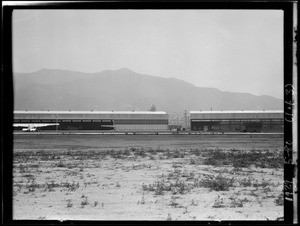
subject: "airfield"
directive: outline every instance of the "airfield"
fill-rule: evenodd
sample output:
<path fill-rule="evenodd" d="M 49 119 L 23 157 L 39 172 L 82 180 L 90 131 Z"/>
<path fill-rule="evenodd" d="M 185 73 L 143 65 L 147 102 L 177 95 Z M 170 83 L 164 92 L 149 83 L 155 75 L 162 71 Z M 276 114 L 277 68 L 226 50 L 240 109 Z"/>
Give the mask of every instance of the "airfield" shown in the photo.
<path fill-rule="evenodd" d="M 283 217 L 283 134 L 271 133 L 266 134 L 256 133 L 227 133 L 223 134 L 178 132 L 171 131 L 167 133 L 144 134 L 140 133 L 93 133 L 89 131 L 79 132 L 69 131 L 59 132 L 14 132 L 14 152 L 13 219 L 66 220 L 214 220 L 275 220 Z"/>

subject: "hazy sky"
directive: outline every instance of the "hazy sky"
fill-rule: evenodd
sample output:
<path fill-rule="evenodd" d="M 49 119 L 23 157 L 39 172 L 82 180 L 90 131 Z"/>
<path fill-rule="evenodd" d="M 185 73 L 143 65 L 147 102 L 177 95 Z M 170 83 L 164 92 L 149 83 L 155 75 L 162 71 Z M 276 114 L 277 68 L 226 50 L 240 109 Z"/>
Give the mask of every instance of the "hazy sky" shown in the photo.
<path fill-rule="evenodd" d="M 99 72 L 109 69 L 115 70 L 125 67 L 137 72 L 162 77 L 172 77 L 184 80 L 200 87 L 214 87 L 223 91 L 246 92 L 258 95 L 271 95 L 279 98 L 283 98 L 283 11 L 279 10 L 84 10 L 15 10 L 13 14 L 13 68 L 15 72 L 33 72 L 43 68 L 56 69 L 65 69 L 86 72 Z"/>

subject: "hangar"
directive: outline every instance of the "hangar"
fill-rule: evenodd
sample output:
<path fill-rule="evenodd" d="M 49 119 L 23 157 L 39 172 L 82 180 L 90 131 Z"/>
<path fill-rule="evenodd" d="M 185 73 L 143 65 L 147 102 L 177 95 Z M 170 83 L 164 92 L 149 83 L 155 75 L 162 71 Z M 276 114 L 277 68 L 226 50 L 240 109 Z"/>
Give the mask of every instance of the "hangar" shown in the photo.
<path fill-rule="evenodd" d="M 127 131 L 151 131 L 168 130 L 168 114 L 163 111 L 91 111 L 14 111 L 14 126 L 16 130 L 21 130 L 25 125 L 32 124 L 40 130 L 104 130 Z"/>
<path fill-rule="evenodd" d="M 284 118 L 283 111 L 277 110 L 270 111 L 264 110 L 262 111 L 190 111 L 190 125 L 192 131 L 210 131 L 233 132 L 283 132 Z"/>

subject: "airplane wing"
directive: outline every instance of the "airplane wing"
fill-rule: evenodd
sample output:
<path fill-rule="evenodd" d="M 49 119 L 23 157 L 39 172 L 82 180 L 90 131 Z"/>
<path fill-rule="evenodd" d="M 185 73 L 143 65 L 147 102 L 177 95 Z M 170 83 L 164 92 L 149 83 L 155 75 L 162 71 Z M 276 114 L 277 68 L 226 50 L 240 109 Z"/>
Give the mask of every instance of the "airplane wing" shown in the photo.
<path fill-rule="evenodd" d="M 14 123 L 13 126 L 16 127 L 24 127 L 26 128 L 31 127 L 35 128 L 48 126 L 53 125 L 59 125 L 59 123 L 42 124 L 38 124 L 24 123 Z"/>

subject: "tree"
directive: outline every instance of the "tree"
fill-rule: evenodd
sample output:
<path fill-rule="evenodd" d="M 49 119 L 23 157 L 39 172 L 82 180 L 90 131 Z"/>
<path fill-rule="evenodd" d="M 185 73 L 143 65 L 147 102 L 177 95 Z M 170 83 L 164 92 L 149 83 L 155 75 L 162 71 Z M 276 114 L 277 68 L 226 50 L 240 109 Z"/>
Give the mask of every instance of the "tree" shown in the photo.
<path fill-rule="evenodd" d="M 156 106 L 153 104 L 152 103 L 151 109 L 150 107 L 149 111 L 153 111 L 153 112 L 157 110 Z"/>

